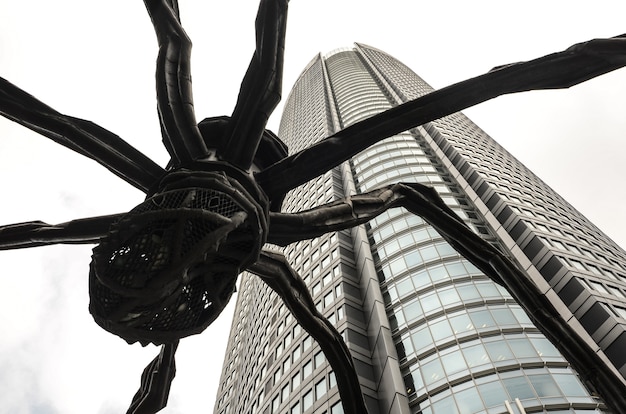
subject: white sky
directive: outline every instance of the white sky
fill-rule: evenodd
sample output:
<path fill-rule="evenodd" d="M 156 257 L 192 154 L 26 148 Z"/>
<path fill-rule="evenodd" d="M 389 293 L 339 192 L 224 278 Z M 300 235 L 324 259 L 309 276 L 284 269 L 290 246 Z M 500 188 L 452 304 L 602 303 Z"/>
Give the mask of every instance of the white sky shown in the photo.
<path fill-rule="evenodd" d="M 411 67 L 436 89 L 479 74 L 497 65 L 535 58 L 588 39 L 626 33 L 624 1 L 559 1 L 531 0 L 521 3 L 497 1 L 335 0 L 293 0 L 290 4 L 283 97 L 314 54 L 360 42 L 382 49 Z M 123 413 L 137 388 L 142 370 L 158 351 L 152 347 L 127 346 L 124 341 L 98 328 L 88 313 L 87 277 L 91 246 L 58 246 L 0 253 L 0 413 Z M 125 0 L 94 1 L 80 0 L 0 0 L 0 75 L 61 112 L 93 121 L 116 133 L 162 165 L 168 160 L 161 143 L 155 106 L 154 69 L 158 44 L 142 2 Z M 474 121 L 517 156 L 621 245 L 626 246 L 623 181 L 624 173 L 626 70 L 621 70 L 570 90 L 528 93 L 500 98 L 464 112 Z M 54 223 L 82 217 L 126 211 L 142 201 L 142 194 L 95 163 L 1 118 L 0 129 L 1 223 L 11 223 L 38 219 Z M 258 1 L 180 1 L 183 24 L 194 42 L 192 62 L 197 119 L 230 113 L 254 46 L 254 20 Z M 177 354 L 178 372 L 165 413 L 212 412 L 232 310 L 231 306 L 205 334 L 183 340 Z M 281 107 L 270 122 L 270 129 L 277 130 Z"/>

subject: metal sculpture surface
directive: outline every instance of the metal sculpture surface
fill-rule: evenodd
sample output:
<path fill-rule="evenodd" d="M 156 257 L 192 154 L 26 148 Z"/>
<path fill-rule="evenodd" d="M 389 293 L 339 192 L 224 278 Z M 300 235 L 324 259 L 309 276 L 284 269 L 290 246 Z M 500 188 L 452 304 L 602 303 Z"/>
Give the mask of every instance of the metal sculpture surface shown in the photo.
<path fill-rule="evenodd" d="M 283 245 L 363 224 L 389 208 L 403 207 L 427 220 L 449 243 L 495 281 L 506 287 L 530 315 L 537 326 L 554 342 L 583 377 L 588 380 L 617 411 L 626 412 L 626 392 L 587 344 L 581 342 L 549 301 L 511 261 L 471 231 L 443 202 L 434 190 L 424 185 L 399 183 L 299 213 L 280 214 L 280 205 L 287 191 L 323 173 L 380 140 L 502 94 L 535 89 L 565 88 L 626 65 L 626 37 L 594 40 L 536 60 L 500 67 L 479 77 L 453 85 L 401 105 L 353 125 L 307 149 L 288 157 L 285 146 L 264 126 L 280 98 L 283 54 L 288 0 L 261 0 L 256 26 L 256 50 L 242 84 L 238 101 L 231 117 L 208 118 L 197 124 L 193 108 L 190 68 L 191 43 L 181 25 L 176 0 L 144 0 L 159 42 L 156 77 L 158 110 L 163 141 L 172 161 L 163 169 L 112 132 L 88 121 L 61 114 L 0 77 L 0 114 L 102 164 L 113 173 L 147 194 L 146 200 L 127 213 L 80 219 L 55 225 L 37 221 L 0 226 L 0 249 L 14 249 L 60 243 L 96 243 L 89 274 L 90 311 L 98 325 L 130 342 L 162 344 L 162 351 L 146 368 L 128 413 L 155 413 L 165 406 L 175 371 L 174 354 L 180 338 L 202 332 L 221 313 L 234 290 L 237 275 L 245 269 L 257 275 L 282 298 L 302 327 L 318 342 L 336 374 L 345 412 L 355 414 L 367 411 L 349 351 L 335 328 L 318 312 L 304 282 L 280 254 L 263 248 L 266 243 Z"/>

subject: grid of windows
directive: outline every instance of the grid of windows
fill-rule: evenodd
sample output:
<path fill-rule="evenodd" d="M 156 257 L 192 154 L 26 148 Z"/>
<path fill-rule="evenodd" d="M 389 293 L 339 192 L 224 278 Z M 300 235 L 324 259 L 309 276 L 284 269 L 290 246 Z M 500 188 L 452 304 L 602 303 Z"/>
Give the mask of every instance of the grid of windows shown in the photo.
<path fill-rule="evenodd" d="M 398 358 L 411 412 L 424 414 L 453 413 L 516 412 L 520 407 L 530 412 L 579 413 L 601 412 L 602 403 L 590 396 L 558 351 L 540 333 L 506 291 L 494 283 L 460 255 L 426 222 L 400 208 L 382 213 L 367 225 L 373 261 Z M 462 114 L 455 114 L 379 142 L 351 159 L 349 166 L 338 167 L 289 192 L 284 202 L 284 212 L 301 211 L 345 197 L 345 174 L 348 169 L 359 193 L 397 182 L 416 182 L 432 186 L 444 200 L 474 231 L 507 252 L 499 240 L 505 230 L 540 270 L 558 275 L 549 283 L 554 287 L 573 286 L 580 309 L 590 309 L 595 302 L 606 317 L 626 328 L 626 254 L 532 173 Z M 334 374 L 316 344 L 296 322 L 279 299 L 258 278 L 243 275 L 215 410 L 216 414 L 240 412 L 290 414 L 342 414 Z M 431 92 L 431 87 L 400 62 L 382 52 L 361 44 L 350 50 L 346 49 L 312 59 L 293 89 L 286 103 L 279 134 L 294 153 L 331 134 L 336 126 L 345 127 L 406 100 Z M 342 333 L 364 373 L 374 362 L 370 361 L 364 309 L 352 235 L 346 231 L 288 245 L 282 252 L 308 285 L 318 310 Z M 468 184 L 490 210 L 490 222 L 466 195 Z M 502 226 L 489 225 L 497 219 Z"/>

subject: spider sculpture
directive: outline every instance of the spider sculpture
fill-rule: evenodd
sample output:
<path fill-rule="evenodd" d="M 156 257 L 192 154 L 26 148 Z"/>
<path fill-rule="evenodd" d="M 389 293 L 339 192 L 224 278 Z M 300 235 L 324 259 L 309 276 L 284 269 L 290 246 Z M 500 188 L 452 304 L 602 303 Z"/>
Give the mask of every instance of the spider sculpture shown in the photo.
<path fill-rule="evenodd" d="M 345 412 L 355 414 L 367 412 L 349 350 L 334 327 L 317 311 L 305 284 L 280 254 L 263 247 L 267 244 L 283 245 L 363 224 L 387 209 L 402 206 L 427 220 L 459 251 L 494 280 L 507 287 L 541 328 L 583 375 L 587 374 L 609 403 L 626 413 L 625 392 L 587 345 L 576 340 L 576 336 L 554 308 L 514 264 L 465 226 L 430 188 L 416 184 L 397 184 L 295 214 L 280 213 L 281 202 L 287 191 L 333 168 L 379 140 L 502 94 L 533 89 L 564 88 L 626 65 L 626 41 L 623 37 L 591 41 L 533 61 L 497 68 L 485 75 L 447 87 L 353 125 L 307 149 L 290 156 L 278 138 L 264 127 L 279 98 L 288 0 L 261 0 L 256 25 L 256 50 L 242 84 L 238 101 L 231 117 L 209 118 L 197 124 L 192 105 L 190 69 L 190 42 L 181 25 L 176 0 L 144 0 L 159 42 L 156 77 L 158 110 L 163 142 L 172 159 L 164 169 L 114 134 L 91 122 L 60 114 L 2 78 L 0 85 L 0 112 L 6 117 L 98 162 L 124 180 L 147 194 L 146 200 L 127 213 L 80 219 L 56 225 L 36 221 L 0 227 L 0 249 L 13 249 L 61 243 L 96 243 L 89 272 L 90 311 L 98 325 L 132 343 L 163 345 L 160 354 L 145 368 L 140 387 L 130 406 L 129 413 L 153 413 L 165 406 L 175 370 L 174 354 L 180 338 L 206 330 L 224 308 L 234 290 L 237 275 L 245 269 L 257 275 L 279 295 L 304 329 L 318 342 L 336 374 Z"/>

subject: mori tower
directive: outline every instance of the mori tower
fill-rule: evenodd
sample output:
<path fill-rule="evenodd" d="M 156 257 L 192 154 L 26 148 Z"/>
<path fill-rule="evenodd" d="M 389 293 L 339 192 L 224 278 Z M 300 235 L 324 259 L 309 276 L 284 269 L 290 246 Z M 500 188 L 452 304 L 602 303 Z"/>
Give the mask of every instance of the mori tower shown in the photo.
<path fill-rule="evenodd" d="M 496 284 L 452 248 L 434 229 L 420 218 L 400 208 L 391 209 L 362 226 L 290 245 L 281 249 L 308 286 L 318 309 L 339 330 L 351 352 L 370 414 L 420 413 L 424 414 L 527 413 L 591 414 L 609 411 L 600 394 L 533 324 L 525 312 L 504 288 Z M 509 153 L 460 112 L 381 141 L 336 168 L 288 193 L 282 210 L 299 211 L 397 182 L 416 182 L 432 186 L 449 206 L 467 225 L 514 261 L 553 303 L 581 341 L 586 342 L 618 382 L 626 383 L 626 253 Z M 334 374 L 317 344 L 302 330 L 278 296 L 254 275 L 243 275 L 240 286 L 214 414 L 343 414 Z M 431 87 L 398 60 L 370 46 L 360 45 L 315 57 L 306 67 L 287 99 L 278 135 L 294 153 L 362 119 L 432 91 Z"/>

